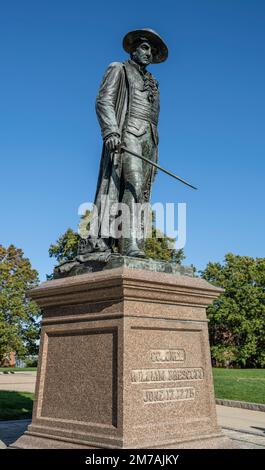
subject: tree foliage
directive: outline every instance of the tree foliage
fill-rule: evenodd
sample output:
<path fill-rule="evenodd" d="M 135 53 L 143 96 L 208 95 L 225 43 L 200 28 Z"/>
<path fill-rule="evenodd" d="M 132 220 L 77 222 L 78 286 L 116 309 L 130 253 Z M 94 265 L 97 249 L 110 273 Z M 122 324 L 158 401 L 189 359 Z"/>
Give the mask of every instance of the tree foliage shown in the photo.
<path fill-rule="evenodd" d="M 35 354 L 38 349 L 36 342 L 39 337 L 39 326 L 38 319 L 40 312 L 37 304 L 26 297 L 26 291 L 38 284 L 38 274 L 36 270 L 32 269 L 30 262 L 24 255 L 23 251 L 12 245 L 6 248 L 0 245 L 0 363 L 6 355 L 14 350 L 18 358 L 28 354 Z"/>
<path fill-rule="evenodd" d="M 265 367 L 265 258 L 254 258 L 227 253 L 224 264 L 210 262 L 202 273 L 202 277 L 214 285 L 225 288 L 225 292 L 207 309 L 212 357 L 223 366 L 228 364 L 241 367 Z"/>
<path fill-rule="evenodd" d="M 152 230 L 152 237 L 145 240 L 144 252 L 148 258 L 157 259 L 155 260 L 174 261 L 180 265 L 185 258 L 184 251 L 183 249 L 177 250 L 174 247 L 175 243 L 175 239 L 168 237 L 161 232 L 159 232 L 153 225 Z"/>
<path fill-rule="evenodd" d="M 75 232 L 69 227 L 64 234 L 59 237 L 55 244 L 51 244 L 49 250 L 49 256 L 54 258 L 60 263 L 65 261 L 74 259 L 77 254 L 79 239 L 80 238 L 77 232 Z"/>

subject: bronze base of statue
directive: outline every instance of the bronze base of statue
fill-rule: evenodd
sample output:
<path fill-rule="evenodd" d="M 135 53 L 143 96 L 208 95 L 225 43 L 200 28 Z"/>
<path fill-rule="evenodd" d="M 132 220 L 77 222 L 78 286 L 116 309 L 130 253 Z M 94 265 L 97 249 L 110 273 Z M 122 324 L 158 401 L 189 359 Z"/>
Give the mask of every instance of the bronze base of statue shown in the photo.
<path fill-rule="evenodd" d="M 78 256 L 73 260 L 61 264 L 54 269 L 54 279 L 78 275 L 81 274 L 106 270 L 124 266 L 133 269 L 141 269 L 154 272 L 158 272 L 169 273 L 177 275 L 184 275 L 193 277 L 194 271 L 193 266 L 182 266 L 178 263 L 147 258 L 124 256 L 118 253 L 113 253 L 109 252 L 96 252 Z"/>

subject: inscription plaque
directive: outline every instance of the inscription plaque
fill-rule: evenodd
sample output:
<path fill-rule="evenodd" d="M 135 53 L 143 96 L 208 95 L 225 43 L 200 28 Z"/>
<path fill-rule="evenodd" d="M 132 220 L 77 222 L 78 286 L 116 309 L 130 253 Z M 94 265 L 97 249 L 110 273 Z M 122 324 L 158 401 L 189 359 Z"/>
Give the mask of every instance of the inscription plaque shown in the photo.
<path fill-rule="evenodd" d="M 150 357 L 152 362 L 157 363 L 166 363 L 183 362 L 185 359 L 185 351 L 182 349 L 160 349 L 158 350 L 151 350 L 150 353 Z"/>
<path fill-rule="evenodd" d="M 194 380 L 202 380 L 204 376 L 203 368 L 178 368 L 176 369 L 151 369 L 133 370 L 131 378 L 132 383 L 164 382 Z"/>
<path fill-rule="evenodd" d="M 143 397 L 144 403 L 150 404 L 153 403 L 162 403 L 166 402 L 166 403 L 178 401 L 191 400 L 195 400 L 195 391 L 194 387 L 178 387 L 180 388 L 148 389 L 143 391 Z"/>

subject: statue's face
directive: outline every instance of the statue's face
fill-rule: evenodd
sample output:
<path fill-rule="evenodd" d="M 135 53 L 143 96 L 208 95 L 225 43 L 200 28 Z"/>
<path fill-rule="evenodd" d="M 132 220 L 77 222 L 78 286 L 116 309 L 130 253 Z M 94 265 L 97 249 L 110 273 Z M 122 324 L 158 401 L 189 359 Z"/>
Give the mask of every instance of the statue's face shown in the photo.
<path fill-rule="evenodd" d="M 136 49 L 133 53 L 133 60 L 140 65 L 145 66 L 151 63 L 153 58 L 152 54 L 152 50 L 150 44 L 147 42 L 142 42 Z"/>

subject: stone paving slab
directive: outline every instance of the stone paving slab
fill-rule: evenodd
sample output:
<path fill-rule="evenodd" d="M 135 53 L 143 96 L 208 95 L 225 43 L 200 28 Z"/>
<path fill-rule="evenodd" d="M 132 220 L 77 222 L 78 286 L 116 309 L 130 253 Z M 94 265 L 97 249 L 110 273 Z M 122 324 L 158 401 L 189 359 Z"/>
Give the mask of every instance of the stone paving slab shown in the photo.
<path fill-rule="evenodd" d="M 265 449 L 265 437 L 255 434 L 244 433 L 237 430 L 232 430 L 223 428 L 223 431 L 227 436 L 228 437 L 233 440 L 238 444 L 241 449 Z"/>
<path fill-rule="evenodd" d="M 235 429 L 247 433 L 254 433 L 263 436 L 265 439 L 265 413 L 261 411 L 252 411 L 252 410 L 236 408 L 217 405 L 217 411 L 218 421 L 221 426 L 225 428 L 231 429 Z"/>

